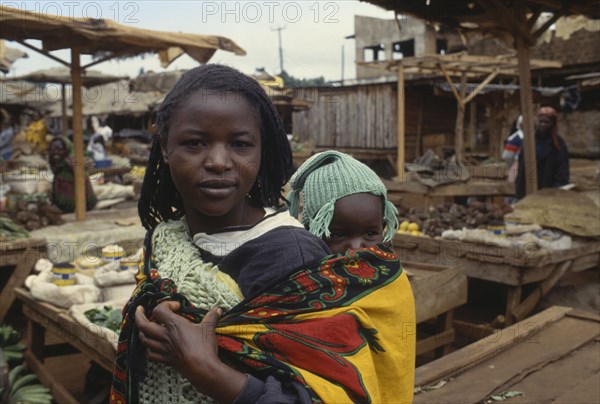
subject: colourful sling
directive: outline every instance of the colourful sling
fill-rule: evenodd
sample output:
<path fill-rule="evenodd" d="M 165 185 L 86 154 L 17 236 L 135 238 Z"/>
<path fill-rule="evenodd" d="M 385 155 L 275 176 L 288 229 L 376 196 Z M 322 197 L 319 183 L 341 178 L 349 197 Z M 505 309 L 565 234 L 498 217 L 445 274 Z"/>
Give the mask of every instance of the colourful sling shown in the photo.
<path fill-rule="evenodd" d="M 245 300 L 223 315 L 216 329 L 220 356 L 223 360 L 242 371 L 263 379 L 271 375 L 282 381 L 296 381 L 306 388 L 314 402 L 353 402 L 368 403 L 385 402 L 408 403 L 412 401 L 413 391 L 415 344 L 415 324 L 414 301 L 408 280 L 400 265 L 397 255 L 386 244 L 371 248 L 351 251 L 343 255 L 329 256 L 313 267 L 299 269 L 286 280 L 273 286 L 259 295 Z M 133 319 L 136 307 L 140 305 L 150 310 L 163 300 L 175 300 L 181 303 L 181 315 L 194 322 L 200 322 L 207 311 L 192 306 L 185 297 L 177 292 L 177 287 L 171 279 L 161 279 L 154 266 L 147 237 L 145 261 L 138 275 L 138 288 L 124 309 L 124 318 L 118 346 L 110 401 L 116 403 L 137 402 L 136 381 L 143 377 L 145 357 Z"/>

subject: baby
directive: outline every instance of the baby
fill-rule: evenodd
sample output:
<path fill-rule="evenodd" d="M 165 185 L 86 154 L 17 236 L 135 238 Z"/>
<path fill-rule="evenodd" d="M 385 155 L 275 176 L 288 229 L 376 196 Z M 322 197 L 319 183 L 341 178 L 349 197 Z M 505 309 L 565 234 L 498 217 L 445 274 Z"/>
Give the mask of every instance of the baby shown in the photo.
<path fill-rule="evenodd" d="M 314 155 L 304 162 L 292 177 L 290 183 L 292 190 L 289 195 L 290 213 L 298 218 L 300 192 L 303 192 L 303 205 L 301 221 L 310 232 L 323 239 L 334 253 L 342 253 L 347 250 L 369 247 L 384 242 L 390 242 L 398 229 L 397 209 L 387 198 L 387 191 L 382 181 L 372 169 L 347 154 L 335 151 L 326 151 Z"/>

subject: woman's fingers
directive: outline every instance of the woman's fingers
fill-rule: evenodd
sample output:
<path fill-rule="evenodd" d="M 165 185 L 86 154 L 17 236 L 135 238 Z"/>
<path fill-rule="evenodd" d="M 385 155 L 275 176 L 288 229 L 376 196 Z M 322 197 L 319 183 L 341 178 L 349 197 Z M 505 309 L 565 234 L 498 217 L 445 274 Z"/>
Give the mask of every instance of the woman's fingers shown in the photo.
<path fill-rule="evenodd" d="M 159 324 L 163 325 L 170 321 L 181 318 L 175 313 L 180 310 L 180 303 L 173 301 L 165 301 L 156 306 L 153 310 L 151 320 Z"/>
<path fill-rule="evenodd" d="M 209 310 L 200 324 L 203 336 L 203 341 L 211 341 L 211 344 L 214 344 L 216 350 L 216 344 L 215 329 L 218 322 L 222 314 L 222 309 L 216 306 Z"/>
<path fill-rule="evenodd" d="M 208 311 L 201 323 L 206 325 L 210 327 L 214 330 L 214 329 L 219 320 L 222 315 L 222 308 L 215 306 Z"/>
<path fill-rule="evenodd" d="M 161 340 L 165 340 L 165 331 L 164 327 L 151 321 L 146 317 L 144 309 L 141 307 L 137 307 L 135 314 L 135 319 L 136 325 L 139 329 L 140 337 L 144 336 L 146 340 L 150 339 Z"/>

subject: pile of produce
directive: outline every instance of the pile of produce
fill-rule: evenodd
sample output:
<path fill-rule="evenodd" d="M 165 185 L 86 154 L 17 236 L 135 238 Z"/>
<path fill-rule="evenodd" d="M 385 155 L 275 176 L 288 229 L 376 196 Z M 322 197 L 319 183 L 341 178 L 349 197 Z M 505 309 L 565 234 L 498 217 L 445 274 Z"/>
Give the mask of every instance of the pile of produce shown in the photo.
<path fill-rule="evenodd" d="M 407 220 L 405 220 L 400 223 L 400 226 L 398 232 L 400 234 L 409 234 L 417 236 L 423 235 L 421 231 L 420 232 L 419 224 L 415 222 L 411 222 Z"/>
<path fill-rule="evenodd" d="M 0 346 L 4 359 L 10 365 L 19 364 L 23 359 L 23 353 L 27 347 L 20 342 L 22 337 L 20 332 L 12 327 L 11 325 L 3 324 L 0 327 Z"/>
<path fill-rule="evenodd" d="M 17 225 L 14 221 L 7 217 L 0 217 L 0 241 L 11 241 L 23 238 L 29 238 L 29 233 L 21 226 Z"/>
<path fill-rule="evenodd" d="M 446 230 L 459 230 L 465 228 L 487 228 L 490 226 L 498 226 L 504 224 L 504 215 L 511 212 L 512 208 L 508 205 L 499 205 L 489 202 L 473 201 L 467 206 L 452 203 L 448 203 L 435 207 L 430 207 L 426 212 L 419 208 L 410 208 L 408 211 L 400 212 L 400 217 L 401 225 L 399 233 L 409 233 L 413 235 L 418 235 L 408 229 L 411 223 L 413 230 L 421 230 L 422 234 L 434 237 L 441 236 L 442 232 Z M 403 230 L 402 226 L 406 221 L 406 228 Z"/>
<path fill-rule="evenodd" d="M 58 225 L 63 223 L 61 216 L 62 213 L 59 208 L 51 204 L 46 193 L 36 193 L 28 195 L 22 195 L 18 201 L 15 210 L 7 212 L 10 218 L 16 223 L 23 226 L 27 231 L 35 230 L 50 225 Z"/>
<path fill-rule="evenodd" d="M 106 305 L 99 309 L 93 309 L 85 311 L 84 314 L 88 320 L 93 323 L 109 329 L 116 332 L 119 332 L 120 327 L 122 320 L 122 316 L 121 309 L 117 308 L 112 308 L 114 307 Z"/>
<path fill-rule="evenodd" d="M 24 364 L 23 352 L 27 349 L 21 342 L 22 336 L 20 332 L 9 325 L 5 324 L 0 324 L 0 373 L 3 377 L 0 381 L 0 401 L 10 403 L 29 403 L 50 404 L 53 402 L 53 398 L 48 388 L 40 384 L 36 375 L 30 372 Z"/>

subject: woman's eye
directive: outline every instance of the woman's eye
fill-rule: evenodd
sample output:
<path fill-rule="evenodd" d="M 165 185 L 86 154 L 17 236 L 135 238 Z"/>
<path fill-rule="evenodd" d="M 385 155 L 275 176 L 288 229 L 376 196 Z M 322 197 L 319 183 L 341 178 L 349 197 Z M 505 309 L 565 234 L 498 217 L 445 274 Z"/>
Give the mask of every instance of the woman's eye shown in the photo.
<path fill-rule="evenodd" d="M 250 143 L 243 141 L 236 141 L 232 143 L 232 146 L 238 148 L 250 147 L 251 145 Z"/>
<path fill-rule="evenodd" d="M 196 139 L 192 140 L 188 140 L 184 142 L 184 145 L 192 148 L 204 146 L 206 145 L 206 142 L 201 140 L 197 140 Z"/>

